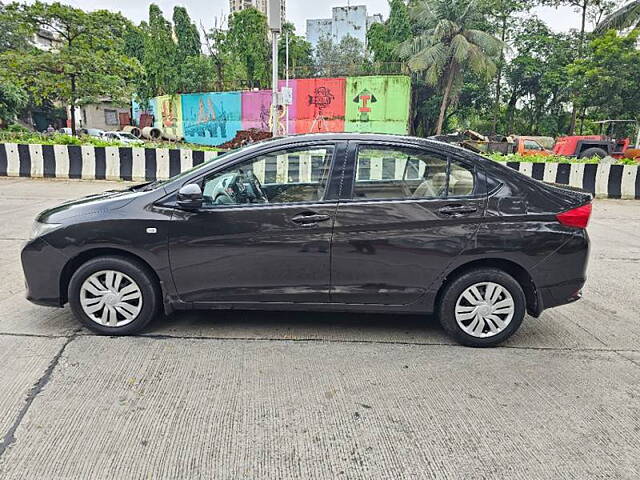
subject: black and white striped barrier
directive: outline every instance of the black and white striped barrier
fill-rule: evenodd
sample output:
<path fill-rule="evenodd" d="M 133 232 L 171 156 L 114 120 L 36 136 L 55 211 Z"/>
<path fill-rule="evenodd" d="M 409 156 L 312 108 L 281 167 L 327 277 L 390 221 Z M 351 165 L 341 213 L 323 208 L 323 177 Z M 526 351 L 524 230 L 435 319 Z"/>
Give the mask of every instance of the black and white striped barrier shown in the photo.
<path fill-rule="evenodd" d="M 508 166 L 528 176 L 538 180 L 577 187 L 592 193 L 601 198 L 630 199 L 640 199 L 640 179 L 639 166 L 635 165 L 590 164 L 582 163 L 545 163 L 507 162 Z"/>
<path fill-rule="evenodd" d="M 153 149 L 122 147 L 104 147 L 61 145 L 28 145 L 7 143 L 0 145 L 0 176 L 121 180 L 146 181 L 168 178 L 217 156 L 217 152 L 180 149 Z M 508 166 L 538 180 L 583 188 L 599 197 L 607 198 L 640 199 L 640 176 L 639 167 L 634 165 L 614 165 L 608 164 L 507 162 Z"/>
<path fill-rule="evenodd" d="M 62 145 L 28 145 L 7 143 L 0 145 L 0 176 L 118 180 L 141 181 L 149 181 L 168 178 L 217 156 L 217 152 L 180 149 L 152 149 L 125 147 L 105 147 Z"/>

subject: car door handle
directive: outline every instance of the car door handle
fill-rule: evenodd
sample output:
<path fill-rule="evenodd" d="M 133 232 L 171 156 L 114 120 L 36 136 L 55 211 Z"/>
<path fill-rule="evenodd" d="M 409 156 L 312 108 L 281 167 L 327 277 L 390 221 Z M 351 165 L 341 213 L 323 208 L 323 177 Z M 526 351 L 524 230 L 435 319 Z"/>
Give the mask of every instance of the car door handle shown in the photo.
<path fill-rule="evenodd" d="M 469 205 L 450 205 L 441 208 L 437 211 L 442 215 L 449 216 L 461 216 L 466 215 L 477 212 L 477 207 Z"/>
<path fill-rule="evenodd" d="M 330 220 L 332 218 L 328 215 L 312 213 L 308 213 L 306 214 L 299 214 L 293 217 L 291 220 L 296 223 L 300 224 L 304 226 L 311 225 Z"/>

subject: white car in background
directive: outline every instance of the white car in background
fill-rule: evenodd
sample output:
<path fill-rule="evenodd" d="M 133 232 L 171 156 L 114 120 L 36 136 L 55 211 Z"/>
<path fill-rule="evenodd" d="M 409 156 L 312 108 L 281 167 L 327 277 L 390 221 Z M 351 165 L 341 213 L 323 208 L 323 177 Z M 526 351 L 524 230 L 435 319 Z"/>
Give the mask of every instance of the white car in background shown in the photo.
<path fill-rule="evenodd" d="M 103 133 L 102 138 L 106 140 L 119 141 L 123 143 L 132 144 L 140 144 L 144 143 L 143 141 L 128 132 L 120 131 L 111 131 Z"/>
<path fill-rule="evenodd" d="M 89 136 L 95 137 L 102 138 L 105 133 L 106 133 L 104 130 L 100 129 L 88 128 L 90 129 L 84 129 L 84 133 Z"/>

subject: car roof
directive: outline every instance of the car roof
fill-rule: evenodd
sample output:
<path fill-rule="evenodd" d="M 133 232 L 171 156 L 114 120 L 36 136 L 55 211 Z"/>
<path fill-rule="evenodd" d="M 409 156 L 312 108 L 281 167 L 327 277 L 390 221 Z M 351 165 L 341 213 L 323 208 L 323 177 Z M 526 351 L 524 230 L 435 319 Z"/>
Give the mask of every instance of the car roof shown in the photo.
<path fill-rule="evenodd" d="M 375 142 L 406 143 L 415 144 L 416 146 L 431 147 L 438 150 L 447 151 L 470 158 L 477 159 L 478 155 L 460 146 L 437 140 L 430 138 L 426 138 L 404 135 L 377 133 L 308 133 L 306 134 L 296 134 L 285 137 L 278 137 L 269 139 L 255 144 L 256 145 L 262 144 L 271 146 L 283 146 L 316 141 L 359 141 L 377 143 Z"/>

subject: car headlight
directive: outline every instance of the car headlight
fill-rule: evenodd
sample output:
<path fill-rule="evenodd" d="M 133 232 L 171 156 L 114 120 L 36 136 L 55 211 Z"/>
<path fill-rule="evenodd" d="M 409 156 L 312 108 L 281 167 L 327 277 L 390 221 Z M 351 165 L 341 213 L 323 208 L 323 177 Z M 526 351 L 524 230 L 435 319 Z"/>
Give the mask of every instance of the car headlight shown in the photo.
<path fill-rule="evenodd" d="M 31 241 L 32 240 L 43 235 L 60 227 L 62 224 L 50 223 L 42 223 L 36 221 L 33 225 L 30 237 Z"/>

